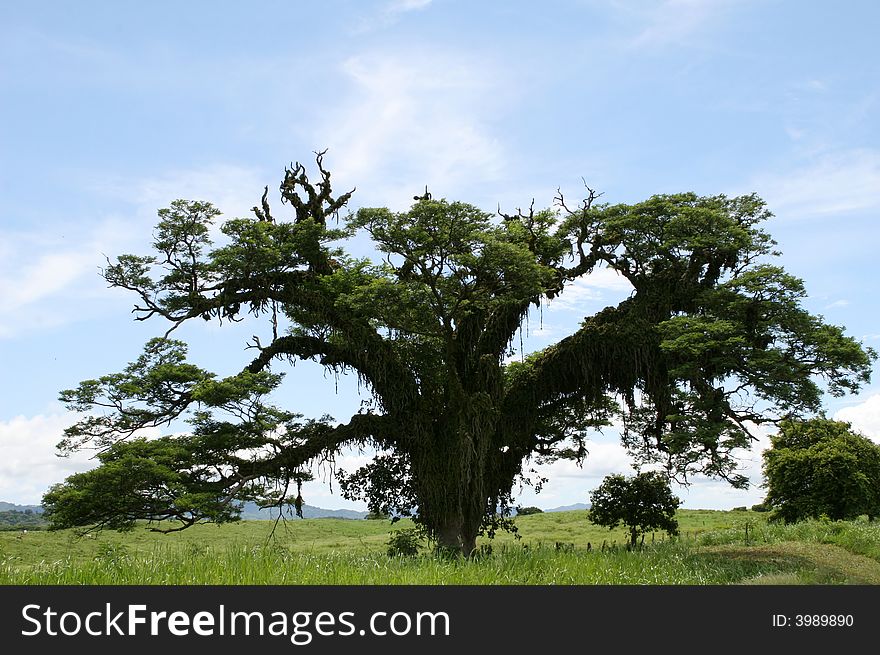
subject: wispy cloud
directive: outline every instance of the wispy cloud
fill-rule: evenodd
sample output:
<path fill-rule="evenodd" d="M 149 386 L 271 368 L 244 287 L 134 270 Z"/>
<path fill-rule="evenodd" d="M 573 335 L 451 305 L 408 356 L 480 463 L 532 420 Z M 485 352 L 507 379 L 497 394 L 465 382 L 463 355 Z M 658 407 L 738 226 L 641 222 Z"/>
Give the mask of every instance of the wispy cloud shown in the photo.
<path fill-rule="evenodd" d="M 770 209 L 781 219 L 790 220 L 880 208 L 880 151 L 866 148 L 859 148 L 816 155 L 807 161 L 788 170 L 779 171 L 756 177 L 751 185 L 768 203 Z"/>
<path fill-rule="evenodd" d="M 638 32 L 625 43 L 630 49 L 640 49 L 657 48 L 669 45 L 681 45 L 703 29 L 716 18 L 728 3 L 722 0 L 662 0 L 658 2 L 641 3 L 621 2 L 614 3 L 618 12 L 627 16 L 628 22 L 639 26 Z"/>
<path fill-rule="evenodd" d="M 66 251 L 40 255 L 35 260 L 15 270 L 4 270 L 0 279 L 0 316 L 7 316 L 29 305 L 43 300 L 65 289 L 70 283 L 81 275 L 94 264 L 87 255 L 81 252 Z M 9 265 L 9 259 L 5 267 Z"/>
<path fill-rule="evenodd" d="M 11 339 L 30 332 L 61 327 L 95 315 L 101 305 L 111 302 L 112 296 L 106 293 L 106 285 L 98 274 L 107 256 L 112 257 L 123 252 L 146 252 L 158 210 L 178 198 L 210 201 L 220 208 L 226 217 L 250 215 L 250 208 L 258 202 L 264 185 L 276 190 L 282 171 L 273 176 L 263 175 L 252 169 L 226 165 L 210 165 L 200 169 L 175 170 L 147 178 L 127 178 L 104 173 L 82 174 L 82 186 L 94 196 L 97 207 L 104 203 L 117 207 L 117 212 L 97 222 L 68 220 L 70 227 L 62 237 L 55 226 L 0 234 L 0 339 Z"/>
<path fill-rule="evenodd" d="M 391 0 L 381 5 L 378 10 L 360 18 L 353 29 L 356 34 L 368 32 L 379 29 L 384 29 L 390 27 L 396 23 L 406 14 L 427 9 L 432 4 L 432 0 Z"/>
<path fill-rule="evenodd" d="M 83 316 L 82 301 L 93 295 L 101 285 L 97 271 L 103 262 L 101 252 L 113 241 L 112 230 L 95 229 L 81 234 L 70 233 L 70 239 L 59 239 L 58 235 L 35 232 L 0 234 L 0 239 L 7 244 L 0 262 L 0 339 L 8 339 L 35 331 L 59 327 L 77 321 Z"/>
<path fill-rule="evenodd" d="M 202 200 L 210 202 L 220 209 L 226 217 L 252 216 L 250 208 L 258 204 L 264 186 L 269 185 L 271 192 L 277 189 L 284 172 L 280 170 L 267 174 L 255 169 L 236 165 L 214 163 L 187 169 L 171 169 L 152 176 L 138 177 L 109 176 L 104 173 L 95 175 L 84 181 L 92 191 L 101 196 L 125 200 L 138 215 L 147 215 L 154 218 L 158 209 L 168 206 L 174 199 Z"/>
<path fill-rule="evenodd" d="M 331 151 L 344 153 L 344 160 L 333 162 L 334 178 L 363 190 L 359 195 L 360 202 L 376 202 L 404 207 L 411 203 L 413 194 L 428 184 L 436 195 L 454 196 L 464 188 L 479 187 L 482 183 L 499 179 L 505 167 L 504 149 L 491 133 L 492 111 L 503 82 L 489 62 L 469 60 L 455 54 L 427 52 L 406 57 L 389 54 L 361 55 L 344 61 L 342 69 L 351 86 L 350 99 L 337 111 L 327 115 L 325 124 L 318 129 L 319 141 L 330 145 Z"/>

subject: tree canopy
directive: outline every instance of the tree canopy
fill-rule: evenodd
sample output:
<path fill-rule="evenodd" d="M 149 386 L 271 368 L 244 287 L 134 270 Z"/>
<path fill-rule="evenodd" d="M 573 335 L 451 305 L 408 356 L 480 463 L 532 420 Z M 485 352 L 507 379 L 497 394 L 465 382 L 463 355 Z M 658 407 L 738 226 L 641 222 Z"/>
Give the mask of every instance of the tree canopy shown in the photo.
<path fill-rule="evenodd" d="M 234 520 L 237 500 L 301 505 L 300 487 L 317 459 L 330 459 L 344 447 L 371 446 L 380 453 L 366 468 L 339 473 L 346 496 L 367 499 L 371 511 L 399 515 L 412 514 L 442 547 L 471 554 L 478 534 L 504 526 L 515 484 L 528 479 L 530 464 L 562 458 L 584 460 L 588 431 L 619 415 L 624 422 L 623 442 L 640 464 L 661 464 L 680 480 L 698 472 L 746 485 L 737 470 L 736 451 L 750 445 L 749 426 L 820 409 L 821 383 L 834 395 L 854 390 L 869 379 L 873 352 L 803 308 L 804 284 L 773 263 L 775 243 L 760 226 L 771 215 L 757 196 L 659 195 L 637 204 L 601 204 L 592 190 L 575 206 L 559 194 L 553 208 L 492 214 L 466 203 L 418 195 L 408 212 L 377 208 L 348 209 L 353 192 L 335 195 L 320 152 L 315 183 L 300 163 L 286 169 L 279 191 L 289 219 L 270 206 L 268 186 L 252 216 L 222 222 L 222 243 L 213 244 L 210 229 L 220 212 L 207 202 L 178 200 L 160 211 L 151 255 L 121 255 L 102 271 L 107 283 L 136 295 L 136 320 L 163 320 L 169 331 L 147 343 L 143 354 L 121 372 L 86 381 L 60 395 L 71 410 L 88 414 L 65 431 L 61 453 L 92 447 L 101 451 L 99 468 L 70 478 L 46 495 L 47 514 L 59 526 L 95 523 L 120 528 L 139 520 L 179 519 L 184 527 L 201 520 Z M 530 310 L 558 297 L 568 286 L 603 267 L 617 272 L 633 286 L 629 298 L 588 317 L 568 337 L 515 363 L 508 357 Z M 300 415 L 304 408 L 277 408 L 269 401 L 282 380 L 281 365 L 303 359 L 318 362 L 328 370 L 356 375 L 367 398 L 360 411 L 342 421 Z M 187 361 L 187 345 L 169 336 L 189 320 L 236 321 L 248 313 L 266 321 L 239 373 L 222 378 Z M 191 425 L 185 435 L 140 441 L 141 429 L 175 425 L 183 419 Z M 348 255 L 343 245 L 366 234 L 376 249 L 373 259 Z"/>
<path fill-rule="evenodd" d="M 848 520 L 866 514 L 872 519 L 880 513 L 880 445 L 853 431 L 849 423 L 819 417 L 808 420 L 788 420 L 781 423 L 779 433 L 772 437 L 771 447 L 764 452 L 764 469 L 768 493 L 764 504 L 772 508 L 774 517 L 789 522 L 825 516 L 833 520 Z"/>
<path fill-rule="evenodd" d="M 623 523 L 630 534 L 630 547 L 634 547 L 639 536 L 655 529 L 661 529 L 672 535 L 678 534 L 678 525 L 675 515 L 681 500 L 673 495 L 668 478 L 664 473 L 653 471 L 639 473 L 631 477 L 616 474 L 606 476 L 601 485 L 590 494 L 591 506 L 589 512 L 589 519 L 592 523 L 612 529 Z"/>

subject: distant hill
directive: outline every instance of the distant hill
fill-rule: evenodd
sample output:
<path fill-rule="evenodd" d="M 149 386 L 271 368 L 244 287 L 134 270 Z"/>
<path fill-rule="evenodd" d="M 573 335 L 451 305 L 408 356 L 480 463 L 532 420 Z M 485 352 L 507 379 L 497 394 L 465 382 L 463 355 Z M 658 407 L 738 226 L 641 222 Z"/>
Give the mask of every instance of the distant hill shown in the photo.
<path fill-rule="evenodd" d="M 336 510 L 326 509 L 308 505 L 303 505 L 303 518 L 327 518 L 364 519 L 368 513 L 344 509 Z M 273 520 L 279 516 L 277 508 L 260 509 L 254 502 L 249 502 L 244 505 L 241 517 L 246 520 Z M 44 509 L 38 505 L 20 505 L 0 501 L 0 513 L 14 512 L 24 515 L 28 513 L 38 515 L 43 513 Z M 285 518 L 297 518 L 291 507 L 291 513 L 285 512 Z M 43 523 L 41 517 L 33 517 Z"/>
<path fill-rule="evenodd" d="M 368 512 L 344 509 L 333 510 L 307 505 L 303 505 L 303 518 L 339 518 L 356 520 L 364 519 Z M 249 502 L 244 504 L 240 518 L 247 520 L 273 520 L 278 517 L 278 508 L 268 508 L 262 509 L 253 502 Z M 14 512 L 42 514 L 44 510 L 40 505 L 21 505 L 0 501 L 0 512 Z M 580 503 L 563 506 L 543 510 L 547 512 L 555 512 L 584 510 L 589 509 L 589 504 Z M 285 518 L 297 518 L 291 509 L 290 513 L 285 512 Z M 516 513 L 514 509 L 512 515 Z"/>
<path fill-rule="evenodd" d="M 586 510 L 590 508 L 590 504 L 580 503 L 575 504 L 567 505 L 544 510 L 546 512 L 561 512 L 565 511 Z"/>
<path fill-rule="evenodd" d="M 0 530 L 42 529 L 48 525 L 47 521 L 42 517 L 43 508 L 39 506 L 29 505 L 19 505 L 12 503 L 4 502 L 0 502 Z"/>
<path fill-rule="evenodd" d="M 367 516 L 367 512 L 343 509 L 335 510 L 321 508 L 305 504 L 302 509 L 303 518 L 309 519 L 320 518 L 363 519 Z M 275 520 L 278 516 L 278 508 L 260 508 L 254 501 L 245 503 L 240 517 L 245 520 Z M 289 513 L 286 509 L 283 516 L 286 518 L 298 518 L 291 506 Z"/>
<path fill-rule="evenodd" d="M 12 503 L 0 501 L 0 511 L 4 511 L 25 512 L 29 511 L 35 513 L 41 514 L 44 510 L 40 505 L 20 505 Z"/>

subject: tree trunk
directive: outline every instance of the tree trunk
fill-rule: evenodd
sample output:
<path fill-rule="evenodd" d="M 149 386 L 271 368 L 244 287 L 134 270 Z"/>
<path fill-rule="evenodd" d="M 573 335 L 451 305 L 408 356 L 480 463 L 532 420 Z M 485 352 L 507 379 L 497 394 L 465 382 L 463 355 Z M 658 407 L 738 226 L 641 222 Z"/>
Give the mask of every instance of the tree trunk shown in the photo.
<path fill-rule="evenodd" d="M 471 558 L 476 554 L 476 534 L 470 534 L 470 531 L 463 531 L 461 552 L 464 557 Z"/>
<path fill-rule="evenodd" d="M 436 531 L 437 547 L 440 554 L 446 554 L 455 555 L 462 554 L 461 521 L 454 519 L 446 520 Z"/>
<path fill-rule="evenodd" d="M 474 405 L 472 397 L 462 396 L 457 399 L 455 410 L 448 408 L 437 418 L 419 431 L 424 435 L 419 448 L 414 448 L 410 454 L 417 504 L 425 526 L 436 541 L 438 552 L 469 558 L 475 554 L 476 540 L 488 508 L 487 499 L 491 497 L 488 464 L 488 446 L 495 428 L 494 421 L 489 418 L 492 413 L 480 405 Z"/>
<path fill-rule="evenodd" d="M 441 554 L 460 556 L 467 558 L 472 557 L 476 551 L 476 540 L 479 530 L 479 522 L 471 526 L 467 525 L 459 518 L 445 520 L 438 528 L 433 529 L 437 543 L 437 550 Z"/>

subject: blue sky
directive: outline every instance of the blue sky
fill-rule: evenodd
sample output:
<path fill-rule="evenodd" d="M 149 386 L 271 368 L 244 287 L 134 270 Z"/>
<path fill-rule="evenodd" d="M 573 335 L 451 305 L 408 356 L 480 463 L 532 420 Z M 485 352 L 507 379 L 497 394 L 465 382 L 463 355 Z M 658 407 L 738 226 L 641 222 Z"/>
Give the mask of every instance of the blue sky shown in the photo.
<path fill-rule="evenodd" d="M 323 148 L 338 189 L 357 186 L 352 206 L 386 206 L 402 210 L 427 183 L 433 194 L 493 209 L 550 205 L 558 187 L 570 198 L 582 191 L 582 177 L 609 202 L 636 202 L 659 192 L 760 193 L 776 216 L 767 225 L 783 252 L 781 264 L 807 282 L 809 308 L 873 347 L 880 345 L 880 311 L 875 300 L 880 200 L 880 51 L 876 43 L 880 3 L 844 2 L 685 0 L 517 2 L 476 3 L 453 0 L 391 0 L 377 2 L 3 3 L 0 14 L 0 500 L 35 504 L 50 484 L 94 464 L 84 455 L 62 461 L 53 448 L 72 418 L 57 401 L 58 391 L 123 367 L 163 325 L 132 322 L 132 297 L 107 287 L 97 273 L 107 255 L 147 252 L 157 210 L 176 198 L 210 200 L 228 217 L 248 215 L 266 185 L 276 189 L 285 165 Z M 548 471 L 551 481 L 537 498 L 525 489 L 520 501 L 546 507 L 582 502 L 607 472 L 631 472 L 613 429 L 595 438 L 583 469 L 565 463 Z M 583 281 L 531 322 L 525 348 L 540 348 L 569 333 L 580 319 L 627 294 L 618 278 L 603 271 Z M 288 374 L 285 390 L 291 406 L 313 416 L 326 412 L 343 419 L 360 404 L 353 381 L 327 379 L 317 365 L 305 364 Z M 247 323 L 232 328 L 190 325 L 177 334 L 191 343 L 192 360 L 219 373 L 233 373 L 249 359 L 244 342 L 261 326 Z M 756 484 L 746 493 L 706 479 L 678 492 L 686 507 L 727 508 L 761 500 L 759 454 L 767 437 L 742 462 Z M 827 400 L 827 410 L 880 442 L 880 379 L 856 396 Z M 327 507 L 356 507 L 318 482 L 309 487 L 306 502 Z M 344 469 L 366 460 L 368 454 L 349 453 L 339 459 Z"/>

